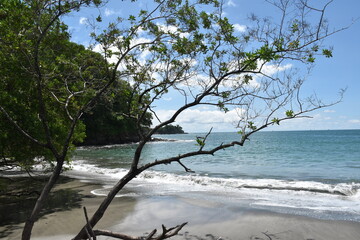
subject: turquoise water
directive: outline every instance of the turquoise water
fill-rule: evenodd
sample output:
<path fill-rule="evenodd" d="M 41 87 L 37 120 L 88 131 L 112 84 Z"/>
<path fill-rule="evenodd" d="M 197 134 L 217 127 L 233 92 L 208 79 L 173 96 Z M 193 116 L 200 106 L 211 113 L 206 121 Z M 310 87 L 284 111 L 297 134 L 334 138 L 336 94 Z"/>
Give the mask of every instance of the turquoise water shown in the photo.
<path fill-rule="evenodd" d="M 191 174 L 185 172 L 180 165 L 175 163 L 158 167 L 139 176 L 129 188 L 138 194 L 187 194 L 197 198 L 207 198 L 212 197 L 217 201 L 234 203 L 249 207 L 311 216 L 328 219 L 338 219 L 360 221 L 360 130 L 334 130 L 332 131 L 298 131 L 276 132 L 260 132 L 252 136 L 243 147 L 237 147 L 219 151 L 213 156 L 197 156 L 181 161 L 188 167 L 196 172 Z M 74 170 L 68 174 L 88 178 L 97 179 L 103 182 L 105 186 L 109 186 L 124 174 L 130 165 L 137 144 L 129 144 L 98 147 L 89 147 L 79 148 L 74 156 Z M 153 142 L 146 145 L 142 155 L 142 164 L 156 160 L 162 159 L 190 151 L 195 151 L 199 148 L 196 144 L 195 138 L 205 134 L 186 134 L 184 135 L 163 135 L 158 137 L 175 140 L 166 142 Z M 212 133 L 208 138 L 205 149 L 210 149 L 220 144 L 237 140 L 240 136 L 235 133 Z M 106 188 L 94 190 L 94 194 L 103 195 L 107 192 Z"/>

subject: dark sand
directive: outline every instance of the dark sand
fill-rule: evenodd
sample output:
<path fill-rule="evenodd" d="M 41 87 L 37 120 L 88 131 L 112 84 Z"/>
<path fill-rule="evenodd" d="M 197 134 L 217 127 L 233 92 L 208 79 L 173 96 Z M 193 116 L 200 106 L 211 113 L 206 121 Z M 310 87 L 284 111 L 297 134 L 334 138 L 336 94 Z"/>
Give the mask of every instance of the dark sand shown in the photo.
<path fill-rule="evenodd" d="M 360 223 L 356 222 L 336 221 L 327 221 L 292 215 L 279 214 L 270 212 L 231 207 L 223 204 L 206 201 L 202 201 L 185 196 L 181 198 L 177 196 L 153 196 L 151 197 L 124 197 L 116 198 L 101 221 L 94 229 L 106 229 L 139 236 L 156 228 L 161 230 L 161 224 L 171 227 L 184 222 L 188 222 L 179 235 L 173 238 L 178 240 L 183 239 L 200 239 L 213 240 L 221 239 L 244 240 L 267 240 L 271 239 L 290 240 L 360 240 Z M 104 197 L 92 196 L 91 191 L 102 186 L 77 180 L 73 180 L 56 187 L 60 189 L 68 189 L 75 190 L 83 197 L 79 204 L 69 209 L 50 213 L 42 217 L 35 225 L 32 239 L 51 239 L 56 240 L 71 239 L 85 222 L 82 206 L 86 206 L 90 216 Z M 8 231 L 2 239 L 20 239 L 22 224 L 14 224 L 10 226 L 0 226 L 0 232 Z M 97 239 L 111 239 L 106 237 Z"/>

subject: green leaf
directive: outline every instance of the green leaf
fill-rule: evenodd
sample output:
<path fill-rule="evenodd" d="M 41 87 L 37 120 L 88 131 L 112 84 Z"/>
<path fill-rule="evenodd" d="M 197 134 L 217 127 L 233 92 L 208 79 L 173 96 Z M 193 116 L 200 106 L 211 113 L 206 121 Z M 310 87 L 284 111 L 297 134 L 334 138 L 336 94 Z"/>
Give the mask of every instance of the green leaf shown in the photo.
<path fill-rule="evenodd" d="M 272 123 L 279 125 L 280 125 L 280 120 L 278 118 L 274 118 L 273 120 L 272 118 Z"/>
<path fill-rule="evenodd" d="M 258 56 L 258 58 L 266 61 L 270 61 L 275 59 L 276 55 L 276 54 L 270 46 L 266 44 L 259 49 L 256 52 Z"/>
<path fill-rule="evenodd" d="M 207 13 L 203 11 L 203 12 L 200 13 L 200 18 L 202 19 L 202 23 L 204 28 L 207 29 L 211 27 L 211 21 Z"/>
<path fill-rule="evenodd" d="M 225 92 L 221 92 L 221 97 L 225 99 L 229 98 L 229 97 L 231 93 L 230 91 L 223 91 Z"/>
<path fill-rule="evenodd" d="M 248 125 L 247 127 L 252 130 L 256 130 L 257 128 L 254 124 L 254 123 L 250 121 L 249 120 Z"/>
<path fill-rule="evenodd" d="M 201 147 L 205 146 L 205 143 L 202 137 L 197 137 L 196 140 L 197 144 L 195 144 Z"/>
<path fill-rule="evenodd" d="M 219 100 L 217 105 L 219 105 L 217 106 L 221 109 L 225 106 L 224 103 Z"/>
<path fill-rule="evenodd" d="M 132 15 L 130 15 L 128 19 L 131 21 L 135 21 L 136 19 L 136 17 Z"/>
<path fill-rule="evenodd" d="M 288 48 L 293 49 L 294 49 L 298 48 L 300 44 L 299 40 L 295 40 L 293 41 L 288 44 Z"/>
<path fill-rule="evenodd" d="M 246 75 L 248 74 L 244 75 L 244 78 L 243 83 L 248 84 L 249 84 L 250 81 L 254 79 L 253 78 L 251 75 Z"/>
<path fill-rule="evenodd" d="M 333 57 L 332 52 L 332 51 L 327 49 L 323 49 L 322 52 L 324 56 L 328 58 Z"/>
<path fill-rule="evenodd" d="M 299 27 L 298 23 L 294 22 L 296 23 L 293 23 L 293 25 L 291 27 L 293 33 L 298 32 L 299 31 Z"/>
<path fill-rule="evenodd" d="M 294 113 L 293 110 L 287 110 L 286 112 L 286 116 L 290 118 L 293 117 L 294 117 Z"/>
<path fill-rule="evenodd" d="M 315 58 L 313 56 L 309 56 L 307 59 L 308 62 L 313 63 L 315 62 Z"/>
<path fill-rule="evenodd" d="M 319 50 L 319 46 L 318 45 L 314 45 L 312 48 L 312 51 L 317 52 Z"/>

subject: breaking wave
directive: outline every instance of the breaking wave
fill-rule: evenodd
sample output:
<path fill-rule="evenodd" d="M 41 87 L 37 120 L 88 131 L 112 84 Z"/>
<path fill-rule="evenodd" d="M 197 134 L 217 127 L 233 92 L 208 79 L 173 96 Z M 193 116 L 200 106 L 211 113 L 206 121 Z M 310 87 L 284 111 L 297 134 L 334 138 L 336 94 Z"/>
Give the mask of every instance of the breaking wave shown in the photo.
<path fill-rule="evenodd" d="M 247 189 L 275 191 L 290 191 L 326 194 L 350 197 L 360 197 L 360 183 L 343 183 L 331 184 L 312 181 L 296 181 L 288 180 L 266 179 L 246 179 L 222 178 L 203 176 L 193 174 L 189 175 L 181 175 L 173 173 L 160 172 L 156 171 L 147 171 L 140 174 L 136 179 L 139 180 L 154 184 L 169 184 L 185 189 L 190 186 L 197 189 L 205 187 L 219 190 L 228 190 Z M 87 175 L 101 179 L 107 179 L 110 181 L 116 181 L 126 174 L 127 170 L 121 168 L 113 169 L 101 168 L 90 164 L 78 162 L 73 168 L 71 175 L 74 177 L 86 177 Z"/>
<path fill-rule="evenodd" d="M 190 196 L 206 200 L 212 199 L 222 203 L 227 202 L 231 204 L 239 205 L 244 204 L 249 207 L 268 210 L 272 210 L 278 212 L 303 215 L 326 219 L 341 220 L 360 221 L 360 183 L 339 183 L 333 184 L 310 181 L 298 181 L 271 179 L 248 179 L 220 178 L 193 174 L 185 175 L 155 171 L 147 171 L 140 174 L 115 197 L 159 196 L 163 195 Z M 127 173 L 127 170 L 122 168 L 112 169 L 101 168 L 95 165 L 89 164 L 84 161 L 76 161 L 72 169 L 65 174 L 86 181 L 98 181 L 103 188 L 93 189 L 91 193 L 98 196 L 106 196 L 114 184 Z"/>

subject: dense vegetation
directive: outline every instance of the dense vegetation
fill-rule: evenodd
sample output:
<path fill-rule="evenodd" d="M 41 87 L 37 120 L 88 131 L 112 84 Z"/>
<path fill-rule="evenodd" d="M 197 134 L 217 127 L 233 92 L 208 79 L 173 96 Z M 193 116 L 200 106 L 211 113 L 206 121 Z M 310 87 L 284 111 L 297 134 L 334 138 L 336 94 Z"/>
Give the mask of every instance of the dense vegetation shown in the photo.
<path fill-rule="evenodd" d="M 170 124 L 168 125 L 167 125 L 163 127 L 156 131 L 158 132 L 155 133 L 160 134 L 183 134 L 185 133 L 180 125 L 175 125 L 175 126 Z"/>
<path fill-rule="evenodd" d="M 58 150 L 63 146 L 76 111 L 91 98 L 96 91 L 106 84 L 105 80 L 107 63 L 101 54 L 88 50 L 84 46 L 71 42 L 66 25 L 57 19 L 49 28 L 44 36 L 36 27 L 45 27 L 46 19 L 52 17 L 50 12 L 44 15 L 38 26 L 34 25 L 32 12 L 26 3 L 18 1 L 5 1 L 0 4 L 0 89 L 0 100 L 1 104 L 0 119 L 0 158 L 5 165 L 16 164 L 28 169 L 37 161 L 42 160 L 50 163 L 55 159 L 52 151 L 23 136 L 26 134 L 40 142 L 47 142 L 48 134 L 52 137 L 54 148 Z M 117 78 L 114 85 L 108 91 L 107 97 L 101 96 L 97 99 L 98 104 L 93 103 L 85 109 L 80 121 L 76 123 L 70 143 L 70 148 L 74 143 L 81 144 L 100 144 L 119 143 L 139 140 L 136 120 L 129 117 L 129 112 L 140 107 L 134 102 L 136 92 L 128 83 Z M 151 123 L 151 114 L 147 114 L 142 123 L 144 128 L 149 127 Z M 42 118 L 47 120 L 47 126 L 44 130 Z M 11 124 L 12 120 L 20 125 Z M 39 93 L 39 87 L 45 91 Z M 41 38 L 42 44 L 37 43 Z M 34 38 L 38 34 L 39 39 Z"/>
<path fill-rule="evenodd" d="M 71 113 L 87 96 L 77 98 L 67 112 L 65 108 L 59 107 L 67 100 L 64 94 L 68 91 L 79 91 L 82 84 L 77 68 L 81 65 L 84 69 L 85 77 L 90 77 L 102 71 L 101 60 L 101 55 L 87 50 L 82 46 L 73 43 L 69 41 L 70 36 L 67 32 L 67 26 L 58 21 L 49 27 L 48 34 L 41 37 L 45 44 L 39 45 L 35 36 L 39 33 L 33 21 L 34 16 L 27 6 L 19 1 L 5 1 L 1 4 L 0 33 L 1 48 L 0 55 L 0 99 L 2 114 L 0 114 L 0 154 L 2 158 L 8 158 L 16 160 L 23 166 L 27 168 L 31 166 L 35 158 L 41 156 L 48 161 L 55 160 L 51 150 L 41 146 L 24 135 L 28 135 L 40 142 L 47 142 L 45 131 L 42 124 L 41 118 L 49 119 L 47 130 L 53 139 L 53 147 L 59 149 L 66 137 L 66 130 L 69 126 L 66 115 Z M 72 141 L 81 141 L 84 137 L 84 125 L 79 122 L 75 127 Z M 40 70 L 45 81 L 39 82 L 39 74 Z M 48 90 L 40 93 L 38 87 Z M 12 124 L 11 120 L 19 124 Z M 35 65 L 41 64 L 41 68 Z M 23 131 L 18 131 L 20 127 Z M 67 64 L 71 61 L 72 65 Z"/>
<path fill-rule="evenodd" d="M 25 225 L 23 235 L 24 240 L 30 238 L 32 228 L 52 188 L 57 181 L 75 145 L 82 142 L 94 144 L 127 141 L 139 134 L 151 124 L 151 115 L 141 110 L 149 97 L 147 92 L 141 95 L 124 80 L 118 69 L 118 65 L 109 62 L 103 54 L 87 49 L 83 46 L 70 41 L 70 36 L 67 25 L 62 22 L 60 17 L 86 6 L 100 6 L 102 1 L 96 0 L 61 0 L 57 1 L 37 0 L 22 1 L 18 0 L 2 0 L 0 4 L 0 138 L 0 158 L 1 170 L 6 170 L 19 165 L 24 169 L 29 170 L 36 164 L 44 164 L 52 173 L 43 188 Z M 132 115 L 141 114 L 141 119 L 135 119 Z M 94 138 L 98 138 L 99 142 L 93 142 Z M 143 101 L 140 105 L 139 96 Z M 119 137 L 125 134 L 126 138 Z"/>
<path fill-rule="evenodd" d="M 148 131 L 151 124 L 152 115 L 148 112 L 141 124 L 142 128 L 138 130 L 136 122 L 133 118 L 128 117 L 129 111 L 135 106 L 129 106 L 137 104 L 131 99 L 135 99 L 136 92 L 126 81 L 117 81 L 111 89 L 111 94 L 106 97 L 101 97 L 94 108 L 84 114 L 81 118 L 86 127 L 86 136 L 83 142 L 79 143 L 81 145 L 96 145 L 117 144 L 133 142 L 137 142 L 141 139 L 138 131 Z M 135 108 L 139 108 L 136 105 Z"/>

